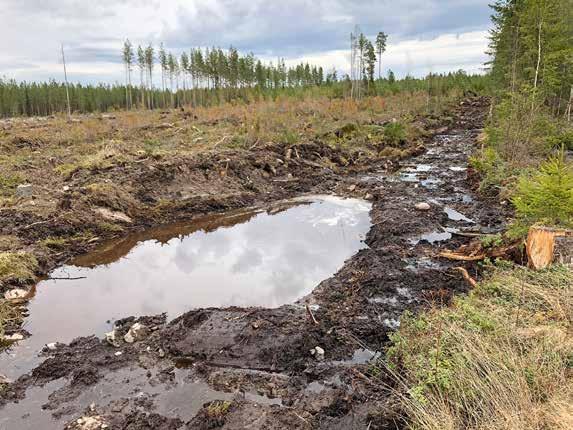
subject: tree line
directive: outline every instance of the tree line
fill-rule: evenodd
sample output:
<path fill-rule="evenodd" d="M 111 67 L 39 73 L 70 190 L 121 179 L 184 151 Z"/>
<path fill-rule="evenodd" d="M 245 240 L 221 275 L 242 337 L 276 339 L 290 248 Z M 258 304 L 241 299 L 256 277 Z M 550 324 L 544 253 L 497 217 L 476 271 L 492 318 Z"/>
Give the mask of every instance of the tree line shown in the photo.
<path fill-rule="evenodd" d="M 468 76 L 461 71 L 442 75 L 432 74 L 420 79 L 408 76 L 397 81 L 392 70 L 383 76 L 381 58 L 386 49 L 387 36 L 381 31 L 373 43 L 359 31 L 352 34 L 352 66 L 350 74 L 339 76 L 334 68 L 326 73 L 322 67 L 303 63 L 287 68 L 284 58 L 265 64 L 251 53 L 244 55 L 232 47 L 227 50 L 216 48 L 193 48 L 176 55 L 166 50 L 161 43 L 157 49 L 152 45 L 135 47 L 126 39 L 121 53 L 125 75 L 125 84 L 68 84 L 72 112 L 84 113 L 137 108 L 159 109 L 187 106 L 207 106 L 228 102 L 247 103 L 261 99 L 274 99 L 280 96 L 298 97 L 315 96 L 360 98 L 365 95 L 382 95 L 404 91 L 427 91 L 430 96 L 445 94 L 453 88 L 477 90 L 485 85 L 485 78 L 478 76 Z M 53 80 L 41 83 L 31 82 L 20 82 L 0 78 L 0 116 L 5 117 L 22 115 L 33 116 L 45 116 L 67 111 L 66 85 Z M 375 77 L 376 60 L 378 63 L 378 78 Z"/>
<path fill-rule="evenodd" d="M 573 0 L 496 0 L 493 5 L 493 27 L 490 38 L 489 52 L 492 58 L 490 62 L 491 76 L 502 90 L 514 95 L 521 94 L 532 98 L 532 104 L 540 103 L 549 107 L 554 115 L 571 115 L 571 104 L 573 97 Z"/>
<path fill-rule="evenodd" d="M 284 59 L 279 59 L 276 64 L 265 64 L 251 53 L 242 56 L 233 46 L 227 50 L 219 48 L 194 48 L 183 52 L 178 56 L 166 51 L 162 43 L 156 51 L 152 45 L 134 47 L 128 39 L 123 46 L 122 58 L 125 69 L 126 104 L 128 108 L 137 104 L 142 107 L 152 108 L 157 107 L 175 107 L 191 103 L 192 105 L 205 104 L 204 95 L 214 93 L 220 100 L 227 101 L 245 96 L 250 90 L 255 89 L 262 93 L 289 88 L 303 88 L 331 84 L 337 80 L 336 70 L 325 75 L 323 67 L 302 63 L 290 68 L 286 66 Z M 161 98 L 157 101 L 152 96 L 155 89 L 153 75 L 157 65 L 161 82 Z M 138 83 L 134 85 L 132 77 L 133 72 L 139 75 Z M 139 89 L 137 98 L 132 95 L 135 86 Z"/>

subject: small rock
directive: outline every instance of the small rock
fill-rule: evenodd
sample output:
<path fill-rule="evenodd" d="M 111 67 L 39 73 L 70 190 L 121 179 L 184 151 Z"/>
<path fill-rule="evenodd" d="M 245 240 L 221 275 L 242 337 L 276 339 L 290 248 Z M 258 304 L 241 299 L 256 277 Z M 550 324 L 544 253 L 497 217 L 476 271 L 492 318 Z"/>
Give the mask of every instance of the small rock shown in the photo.
<path fill-rule="evenodd" d="M 119 343 L 117 342 L 116 335 L 116 331 L 115 329 L 107 333 L 105 333 L 105 340 L 111 345 L 115 347 L 119 347 Z"/>
<path fill-rule="evenodd" d="M 423 202 L 416 204 L 415 207 L 418 210 L 423 211 L 427 211 L 431 209 L 431 207 L 428 203 L 424 202 Z"/>
<path fill-rule="evenodd" d="M 24 337 L 22 334 L 18 333 L 15 333 L 11 335 L 7 335 L 3 338 L 6 340 L 14 342 L 20 341 L 24 339 Z"/>
<path fill-rule="evenodd" d="M 19 197 L 28 197 L 32 196 L 33 192 L 33 188 L 32 184 L 21 184 L 17 186 L 16 192 L 16 196 Z"/>
<path fill-rule="evenodd" d="M 103 418 L 96 416 L 86 416 L 77 419 L 76 422 L 77 426 L 75 428 L 83 430 L 97 430 L 109 428 L 107 424 L 104 423 Z"/>
<path fill-rule="evenodd" d="M 165 353 L 163 349 L 160 348 L 158 351 L 158 354 L 160 358 L 164 358 L 165 357 Z"/>
<path fill-rule="evenodd" d="M 118 351 L 113 355 L 117 356 L 121 356 L 123 353 L 122 351 Z"/>
<path fill-rule="evenodd" d="M 348 191 L 352 192 L 356 189 L 356 185 L 354 184 L 353 184 L 348 187 Z"/>
<path fill-rule="evenodd" d="M 66 185 L 67 186 L 65 186 L 61 189 L 65 192 L 69 191 L 70 189 L 70 187 Z"/>
<path fill-rule="evenodd" d="M 369 193 L 367 193 L 364 197 L 365 200 L 371 200 L 373 199 L 373 195 Z"/>
<path fill-rule="evenodd" d="M 0 374 L 0 385 L 6 384 L 10 384 L 12 382 L 9 378 L 2 374 Z"/>
<path fill-rule="evenodd" d="M 28 294 L 28 290 L 20 289 L 16 288 L 18 289 L 13 289 L 6 292 L 5 291 L 4 298 L 7 300 L 18 299 L 26 297 L 26 296 Z"/>
<path fill-rule="evenodd" d="M 125 342 L 129 343 L 133 343 L 144 338 L 147 334 L 147 327 L 140 323 L 134 323 L 124 337 Z"/>
<path fill-rule="evenodd" d="M 55 351 L 57 348 L 57 343 L 53 342 L 45 345 L 45 348 L 50 351 Z"/>
<path fill-rule="evenodd" d="M 317 361 L 321 361 L 324 359 L 325 351 L 321 347 L 317 346 L 313 349 L 315 350 L 315 354 L 314 354 Z"/>

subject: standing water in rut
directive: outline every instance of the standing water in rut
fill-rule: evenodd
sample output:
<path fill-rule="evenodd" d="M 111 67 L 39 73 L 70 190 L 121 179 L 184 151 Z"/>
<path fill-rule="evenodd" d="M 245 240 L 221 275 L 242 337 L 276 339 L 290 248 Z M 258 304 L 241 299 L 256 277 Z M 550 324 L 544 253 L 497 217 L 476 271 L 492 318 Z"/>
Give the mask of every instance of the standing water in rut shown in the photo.
<path fill-rule="evenodd" d="M 30 315 L 24 327 L 33 335 L 0 359 L 0 363 L 11 378 L 25 372 L 38 362 L 37 353 L 45 344 L 53 342 L 68 342 L 76 337 L 94 334 L 101 336 L 112 327 L 115 320 L 128 316 L 152 315 L 166 312 L 171 319 L 193 308 L 239 306 L 275 307 L 293 302 L 309 293 L 319 282 L 335 273 L 345 260 L 365 245 L 361 242 L 370 227 L 369 212 L 371 205 L 365 201 L 327 196 L 314 196 L 304 200 L 289 201 L 275 209 L 240 211 L 152 229 L 107 243 L 51 273 L 52 280 L 43 281 L 38 286 L 36 295 L 30 304 Z"/>

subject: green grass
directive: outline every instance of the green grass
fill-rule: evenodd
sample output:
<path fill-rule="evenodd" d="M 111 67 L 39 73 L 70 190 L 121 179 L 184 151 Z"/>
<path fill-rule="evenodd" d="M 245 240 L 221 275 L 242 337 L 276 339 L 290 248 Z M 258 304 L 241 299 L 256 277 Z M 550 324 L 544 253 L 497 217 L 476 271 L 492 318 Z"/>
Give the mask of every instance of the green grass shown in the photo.
<path fill-rule="evenodd" d="M 487 276 L 470 295 L 456 299 L 450 307 L 432 308 L 417 316 L 408 313 L 403 317 L 400 329 L 392 337 L 392 343 L 387 352 L 387 361 L 381 364 L 400 376 L 395 394 L 400 398 L 408 429 L 458 430 L 465 429 L 569 429 L 573 417 L 570 406 L 573 399 L 573 342 L 570 335 L 571 329 L 573 274 L 570 270 L 559 266 L 537 272 L 505 263 L 489 267 Z"/>

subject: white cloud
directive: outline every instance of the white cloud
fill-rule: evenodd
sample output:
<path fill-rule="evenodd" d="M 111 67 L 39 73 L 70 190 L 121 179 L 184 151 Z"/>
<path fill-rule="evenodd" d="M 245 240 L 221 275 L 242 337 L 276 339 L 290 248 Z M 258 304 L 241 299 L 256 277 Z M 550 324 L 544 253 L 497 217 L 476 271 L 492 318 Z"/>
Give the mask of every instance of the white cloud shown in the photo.
<path fill-rule="evenodd" d="M 373 35 L 381 29 L 389 33 L 389 50 L 384 56 L 384 64 L 399 73 L 422 73 L 428 70 L 443 71 L 462 66 L 476 69 L 483 58 L 489 10 L 484 0 L 406 0 L 399 2 L 384 0 L 286 0 L 279 2 L 264 0 L 99 0 L 95 2 L 72 0 L 0 0 L 2 11 L 0 15 L 0 76 L 12 77 L 20 80 L 61 78 L 60 43 L 64 43 L 69 61 L 71 80 L 111 82 L 122 79 L 119 50 L 126 36 L 136 44 L 158 43 L 162 39 L 174 52 L 194 46 L 234 46 L 245 52 L 251 51 L 274 60 L 281 55 L 293 64 L 302 58 L 327 68 L 348 69 L 347 46 L 349 33 L 358 22 L 364 31 Z"/>
<path fill-rule="evenodd" d="M 485 53 L 488 33 L 484 31 L 478 31 L 459 34 L 445 34 L 429 40 L 412 39 L 389 44 L 387 50 L 382 57 L 382 67 L 384 71 L 391 69 L 399 76 L 409 74 L 415 76 L 423 76 L 429 73 L 439 73 L 462 69 L 472 73 L 479 73 L 482 69 L 483 65 L 487 58 Z M 344 50 L 334 50 L 309 54 L 286 60 L 287 65 L 295 65 L 302 62 L 320 65 L 327 71 L 334 67 L 338 72 L 349 73 L 350 67 L 350 54 L 348 49 Z M 269 56 L 268 60 L 273 60 Z"/>

